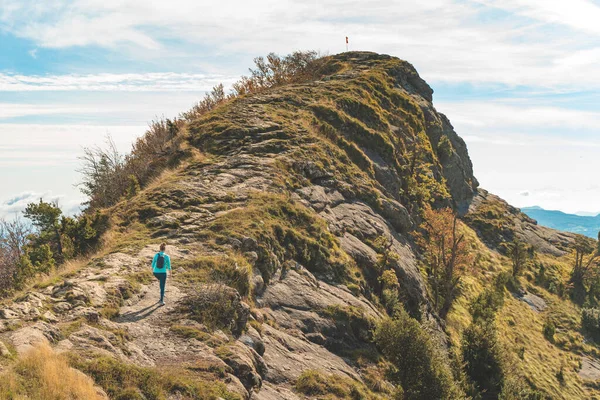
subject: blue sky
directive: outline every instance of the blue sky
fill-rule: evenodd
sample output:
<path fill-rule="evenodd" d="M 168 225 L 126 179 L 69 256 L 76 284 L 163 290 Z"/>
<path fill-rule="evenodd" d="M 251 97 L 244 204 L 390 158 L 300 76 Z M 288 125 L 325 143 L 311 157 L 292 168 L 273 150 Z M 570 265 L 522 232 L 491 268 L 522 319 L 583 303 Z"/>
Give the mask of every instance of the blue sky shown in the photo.
<path fill-rule="evenodd" d="M 148 121 L 161 115 L 172 117 L 187 109 L 217 82 L 228 84 L 247 71 L 254 57 L 272 51 L 284 54 L 300 49 L 314 49 L 330 55 L 344 50 L 344 36 L 349 36 L 351 50 L 371 50 L 408 59 L 435 90 L 434 102 L 438 110 L 448 115 L 458 133 L 466 139 L 481 185 L 517 206 L 534 205 L 571 212 L 600 212 L 600 187 L 593 175 L 600 167 L 600 67 L 600 1 L 585 0 L 463 0 L 393 1 L 323 0 L 315 1 L 267 0 L 248 2 L 225 0 L 207 5 L 197 1 L 114 0 L 0 0 L 0 187 L 0 217 L 11 215 L 35 198 L 58 199 L 67 210 L 74 210 L 83 199 L 74 186 L 80 180 L 76 171 L 83 146 L 99 145 L 109 133 L 124 152 L 136 136 L 143 134 Z"/>

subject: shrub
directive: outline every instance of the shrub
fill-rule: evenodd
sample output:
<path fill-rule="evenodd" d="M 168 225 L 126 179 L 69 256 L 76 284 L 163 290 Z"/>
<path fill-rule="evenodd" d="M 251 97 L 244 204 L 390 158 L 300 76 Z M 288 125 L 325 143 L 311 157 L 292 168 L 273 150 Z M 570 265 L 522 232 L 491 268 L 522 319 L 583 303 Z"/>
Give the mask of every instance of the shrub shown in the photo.
<path fill-rule="evenodd" d="M 237 290 L 240 295 L 244 297 L 249 296 L 251 289 L 252 267 L 244 257 L 235 255 L 229 256 L 205 256 L 197 258 L 186 265 L 186 271 L 184 274 L 186 281 L 197 281 L 224 284 Z"/>
<path fill-rule="evenodd" d="M 202 285 L 197 288 L 195 293 L 187 297 L 183 304 L 184 310 L 190 313 L 192 319 L 205 325 L 210 329 L 217 329 L 236 330 L 236 322 L 239 318 L 241 298 L 236 290 L 222 284 L 211 284 L 207 285 Z"/>
<path fill-rule="evenodd" d="M 146 185 L 163 170 L 172 163 L 173 157 L 179 153 L 179 133 L 184 124 L 184 120 L 177 120 L 163 119 L 151 122 L 145 134 L 137 139 L 130 154 L 124 155 L 120 153 L 111 137 L 107 137 L 105 147 L 84 148 L 84 154 L 80 159 L 82 164 L 79 170 L 83 177 L 80 186 L 80 191 L 88 197 L 87 205 L 88 211 L 109 207 L 115 204 L 125 196 L 131 193 L 132 175 L 141 187 Z"/>
<path fill-rule="evenodd" d="M 397 289 L 384 289 L 381 298 L 384 305 L 388 314 L 392 315 L 397 309 L 401 304 L 400 298 Z"/>
<path fill-rule="evenodd" d="M 108 217 L 100 212 L 92 214 L 75 217 L 64 216 L 56 203 L 40 202 L 29 203 L 24 213 L 25 217 L 31 221 L 31 226 L 19 218 L 9 222 L 0 220 L 0 296 L 7 296 L 13 290 L 22 288 L 28 280 L 38 274 L 46 274 L 69 259 L 78 256 L 86 255 L 98 246 L 101 237 L 108 227 Z"/>
<path fill-rule="evenodd" d="M 524 242 L 514 238 L 512 242 L 503 244 L 508 256 L 510 257 L 512 265 L 512 275 L 516 277 L 520 276 L 526 268 L 528 268 L 535 257 L 535 251 L 533 246 L 528 245 Z"/>
<path fill-rule="evenodd" d="M 228 98 L 225 94 L 223 83 L 213 87 L 211 92 L 206 94 L 204 98 L 193 106 L 190 110 L 181 114 L 180 117 L 185 120 L 189 122 L 199 118 L 203 115 L 211 111 L 226 100 Z"/>
<path fill-rule="evenodd" d="M 129 200 L 130 199 L 137 195 L 141 189 L 139 182 L 136 176 L 134 175 L 130 175 L 129 178 L 129 184 L 127 189 L 126 196 Z"/>
<path fill-rule="evenodd" d="M 394 289 L 399 287 L 399 282 L 396 274 L 393 270 L 389 269 L 384 271 L 379 280 L 382 284 L 384 288 L 388 288 L 389 289 L 394 288 Z"/>
<path fill-rule="evenodd" d="M 301 82 L 316 79 L 322 75 L 321 69 L 322 65 L 320 56 L 314 51 L 297 51 L 293 53 L 283 57 L 273 53 L 268 54 L 266 58 L 262 57 L 258 57 L 254 59 L 256 69 L 250 69 L 250 77 L 244 76 L 237 82 L 232 85 L 236 96 L 259 92 L 266 89 L 291 83 Z"/>
<path fill-rule="evenodd" d="M 316 370 L 305 370 L 299 377 L 295 385 L 295 389 L 299 392 L 308 396 L 315 396 L 319 398 L 323 398 L 322 396 L 332 395 L 337 399 L 366 400 L 374 397 L 369 396 L 364 385 L 358 383 L 348 378 L 337 375 L 328 375 Z"/>
<path fill-rule="evenodd" d="M 556 377 L 559 382 L 559 383 L 563 384 L 565 380 L 564 373 L 564 367 L 562 364 L 559 370 L 556 374 Z"/>
<path fill-rule="evenodd" d="M 502 282 L 507 289 L 511 292 L 514 293 L 518 293 L 521 289 L 521 285 L 518 278 L 512 275 L 513 274 L 508 272 L 504 272 L 499 274 L 497 278 L 498 282 Z"/>
<path fill-rule="evenodd" d="M 391 379 L 403 388 L 405 397 L 411 399 L 454 399 L 460 397 L 460 393 L 454 381 L 449 367 L 440 350 L 425 330 L 401 308 L 392 319 L 385 319 L 379 323 L 375 331 L 375 341 L 380 350 L 393 366 L 390 372 Z"/>
<path fill-rule="evenodd" d="M 352 283 L 351 283 L 347 285 L 348 290 L 355 296 L 357 297 L 361 295 L 362 290 L 360 286 L 356 284 Z"/>
<path fill-rule="evenodd" d="M 594 308 L 583 308 L 581 312 L 581 320 L 582 328 L 591 335 L 597 340 L 600 336 L 600 309 Z"/>
<path fill-rule="evenodd" d="M 556 332 L 556 327 L 554 323 L 550 320 L 546 320 L 543 327 L 543 334 L 545 338 L 549 341 L 553 343 L 554 341 L 554 336 Z"/>
<path fill-rule="evenodd" d="M 454 151 L 453 145 L 452 144 L 448 137 L 444 135 L 440 139 L 437 146 L 437 153 L 440 160 L 444 162 L 445 161 L 449 159 L 452 155 Z"/>
<path fill-rule="evenodd" d="M 479 320 L 492 321 L 495 317 L 496 312 L 501 308 L 504 302 L 504 297 L 503 288 L 491 287 L 493 288 L 487 288 L 474 300 L 470 306 L 470 311 L 474 321 Z"/>
<path fill-rule="evenodd" d="M 19 272 L 18 268 L 20 261 L 23 256 L 25 251 L 25 247 L 28 242 L 28 237 L 31 232 L 29 225 L 25 223 L 22 219 L 18 217 L 11 221 L 7 221 L 0 219 L 0 296 L 6 295 L 13 287 L 18 276 Z"/>
<path fill-rule="evenodd" d="M 497 332 L 495 325 L 493 321 L 480 320 L 471 324 L 463 333 L 461 346 L 463 359 L 465 366 L 465 371 L 470 378 L 475 384 L 480 392 L 484 393 L 491 398 L 496 398 L 502 389 L 504 378 L 501 359 L 501 352 L 498 345 Z"/>

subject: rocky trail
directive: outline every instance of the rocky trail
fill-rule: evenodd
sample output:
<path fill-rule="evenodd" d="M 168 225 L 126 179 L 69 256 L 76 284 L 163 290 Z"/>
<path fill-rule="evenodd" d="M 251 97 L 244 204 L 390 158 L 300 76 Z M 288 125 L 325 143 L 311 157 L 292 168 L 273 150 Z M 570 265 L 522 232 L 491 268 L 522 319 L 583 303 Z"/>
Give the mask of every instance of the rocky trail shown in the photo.
<path fill-rule="evenodd" d="M 359 301 L 349 291 L 320 282 L 309 272 L 300 266 L 274 278 L 277 283 L 269 287 L 256 301 L 259 306 L 248 318 L 269 318 L 278 322 L 277 326 L 262 324 L 261 332 L 249 325 L 245 325 L 245 332 L 236 338 L 221 331 L 210 332 L 206 328 L 182 314 L 179 307 L 186 295 L 177 282 L 177 262 L 190 257 L 190 252 L 172 245 L 169 249 L 174 262 L 174 273 L 167 283 L 165 307 L 158 304 L 159 293 L 158 282 L 153 278 L 125 300 L 116 317 L 111 320 L 102 316 L 102 309 L 107 306 L 114 291 L 127 291 L 130 285 L 128 276 L 150 275 L 149 261 L 154 251 L 153 247 L 147 247 L 133 256 L 125 253 L 113 253 L 58 284 L 27 293 L 11 306 L 0 309 L 0 336 L 1 352 L 13 348 L 19 354 L 23 354 L 36 345 L 42 343 L 49 344 L 59 351 L 92 352 L 144 367 L 177 368 L 197 368 L 227 371 L 225 381 L 230 391 L 240 394 L 243 398 L 264 399 L 299 399 L 292 389 L 293 383 L 304 370 L 315 369 L 360 379 L 353 364 L 325 349 L 326 336 L 316 331 L 338 330 L 334 323 L 313 311 L 331 305 L 350 305 L 364 307 L 377 316 L 377 310 L 367 303 Z M 172 326 L 192 327 L 206 333 L 210 347 L 206 341 L 183 337 L 173 331 Z M 226 345 L 230 352 L 225 356 L 217 353 L 214 343 Z"/>

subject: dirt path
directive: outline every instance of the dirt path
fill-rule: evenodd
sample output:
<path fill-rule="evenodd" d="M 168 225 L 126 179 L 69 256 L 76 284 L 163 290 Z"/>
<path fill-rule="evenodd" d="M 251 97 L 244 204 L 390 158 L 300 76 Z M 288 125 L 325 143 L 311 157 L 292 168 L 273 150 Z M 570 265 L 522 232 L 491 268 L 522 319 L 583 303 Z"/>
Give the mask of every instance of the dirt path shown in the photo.
<path fill-rule="evenodd" d="M 160 294 L 158 281 L 154 281 L 143 289 L 134 303 L 121 308 L 119 317 L 114 320 L 116 326 L 127 331 L 131 339 L 131 344 L 140 350 L 144 357 L 136 358 L 135 361 L 141 364 L 150 366 L 180 363 L 185 357 L 197 352 L 203 348 L 200 342 L 192 343 L 174 335 L 170 328 L 178 322 L 179 317 L 176 312 L 185 294 L 176 285 L 175 280 L 169 277 L 165 293 L 166 306 L 161 306 L 158 302 Z"/>

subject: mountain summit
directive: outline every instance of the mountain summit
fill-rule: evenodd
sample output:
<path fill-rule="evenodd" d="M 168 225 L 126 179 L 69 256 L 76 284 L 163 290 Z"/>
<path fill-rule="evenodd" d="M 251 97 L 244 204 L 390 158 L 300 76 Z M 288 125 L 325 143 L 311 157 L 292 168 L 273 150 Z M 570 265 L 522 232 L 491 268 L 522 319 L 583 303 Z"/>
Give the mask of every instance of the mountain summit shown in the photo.
<path fill-rule="evenodd" d="M 141 189 L 135 186 L 115 204 L 97 210 L 111 219 L 103 249 L 89 260 L 20 294 L 0 308 L 0 352 L 15 383 L 24 378 L 19 367 L 35 358 L 46 360 L 61 352 L 68 371 L 76 369 L 92 379 L 96 398 L 145 399 L 302 399 L 306 398 L 387 399 L 463 398 L 471 396 L 514 398 L 588 398 L 599 393 L 594 385 L 584 386 L 584 379 L 594 378 L 595 347 L 584 341 L 578 327 L 579 309 L 568 300 L 563 277 L 574 236 L 542 227 L 504 201 L 478 187 L 465 142 L 457 135 L 448 119 L 432 106 L 432 90 L 408 61 L 368 52 L 349 52 L 320 59 L 316 76 L 225 99 L 208 112 L 190 116 L 170 131 L 171 150 L 156 153 L 163 171 Z M 150 260 L 164 240 L 174 271 L 167 284 L 166 307 L 157 307 L 158 285 L 151 277 Z M 465 250 L 461 272 L 447 270 L 453 261 L 439 259 L 431 246 L 448 241 Z M 527 261 L 525 272 L 511 274 L 512 244 L 519 242 L 538 258 Z M 452 296 L 452 307 L 441 313 L 437 298 Z M 437 231 L 426 225 L 451 229 L 434 244 Z M 444 216 L 458 214 L 448 228 Z M 442 245 L 440 255 L 452 254 Z M 78 373 L 64 379 L 83 379 Z"/>

